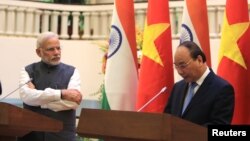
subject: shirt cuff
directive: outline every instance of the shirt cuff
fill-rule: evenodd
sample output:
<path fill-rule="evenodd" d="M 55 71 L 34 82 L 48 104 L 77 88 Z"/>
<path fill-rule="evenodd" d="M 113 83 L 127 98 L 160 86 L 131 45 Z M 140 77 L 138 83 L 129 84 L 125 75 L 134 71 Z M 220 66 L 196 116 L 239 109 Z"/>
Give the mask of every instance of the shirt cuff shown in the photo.
<path fill-rule="evenodd" d="M 55 90 L 55 100 L 61 100 L 61 90 Z"/>

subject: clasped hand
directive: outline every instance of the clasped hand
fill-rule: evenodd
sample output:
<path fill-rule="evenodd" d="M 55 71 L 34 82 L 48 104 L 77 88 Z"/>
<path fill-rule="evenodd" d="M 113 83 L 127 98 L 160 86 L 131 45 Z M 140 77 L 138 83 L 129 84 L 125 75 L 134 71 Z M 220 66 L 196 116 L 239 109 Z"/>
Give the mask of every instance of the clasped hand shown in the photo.
<path fill-rule="evenodd" d="M 80 104 L 82 100 L 82 96 L 80 92 L 78 90 L 74 89 L 65 89 L 61 91 L 61 93 L 62 99 L 69 100 L 67 101 L 72 101 L 77 103 Z"/>

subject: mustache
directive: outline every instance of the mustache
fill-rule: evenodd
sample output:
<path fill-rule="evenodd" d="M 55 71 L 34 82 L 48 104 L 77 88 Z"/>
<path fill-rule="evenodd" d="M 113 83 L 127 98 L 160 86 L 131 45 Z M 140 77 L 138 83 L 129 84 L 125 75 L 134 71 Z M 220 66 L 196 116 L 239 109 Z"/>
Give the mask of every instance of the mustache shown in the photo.
<path fill-rule="evenodd" d="M 60 59 L 61 57 L 61 55 L 56 55 L 51 58 L 52 59 Z"/>

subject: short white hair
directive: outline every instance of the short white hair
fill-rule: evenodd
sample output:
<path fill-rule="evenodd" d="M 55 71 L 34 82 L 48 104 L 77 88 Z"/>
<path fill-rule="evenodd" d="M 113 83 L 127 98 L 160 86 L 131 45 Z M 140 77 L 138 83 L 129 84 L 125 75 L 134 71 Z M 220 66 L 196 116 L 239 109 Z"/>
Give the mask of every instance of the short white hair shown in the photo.
<path fill-rule="evenodd" d="M 39 48 L 43 46 L 44 42 L 45 42 L 49 39 L 51 38 L 55 38 L 59 39 L 59 38 L 58 34 L 57 34 L 53 32 L 44 32 L 40 34 L 37 39 L 37 48 Z"/>

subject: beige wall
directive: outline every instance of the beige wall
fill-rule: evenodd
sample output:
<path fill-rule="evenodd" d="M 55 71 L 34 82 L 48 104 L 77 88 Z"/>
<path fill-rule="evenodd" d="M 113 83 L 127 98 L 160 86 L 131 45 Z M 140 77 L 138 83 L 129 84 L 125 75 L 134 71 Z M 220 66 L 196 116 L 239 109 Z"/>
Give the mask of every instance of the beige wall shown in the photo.
<path fill-rule="evenodd" d="M 101 64 L 103 53 L 95 42 L 91 41 L 73 40 L 62 40 L 61 43 L 63 47 L 62 54 L 62 61 L 69 64 L 73 65 L 79 69 L 81 75 L 82 85 L 82 91 L 84 95 L 84 99 L 98 99 L 98 95 L 96 96 L 91 96 L 94 92 L 98 91 L 103 79 L 103 75 L 101 73 Z M 27 38 L 17 37 L 13 38 L 3 37 L 0 36 L 0 79 L 2 83 L 3 90 L 3 94 L 0 98 L 9 93 L 18 87 L 18 81 L 20 69 L 24 66 L 33 62 L 41 60 L 35 53 L 35 38 Z M 219 39 L 211 39 L 211 45 L 212 63 L 214 71 L 216 72 L 217 66 L 217 60 L 219 45 Z M 172 42 L 173 46 L 173 53 L 175 49 L 179 42 L 177 39 Z M 19 98 L 18 91 L 8 98 Z M 175 82 L 181 78 L 175 73 Z"/>
<path fill-rule="evenodd" d="M 103 53 L 96 44 L 91 41 L 78 41 L 62 40 L 61 43 L 63 47 L 62 54 L 62 62 L 70 64 L 76 67 L 80 71 L 82 83 L 82 91 L 84 94 L 84 98 L 89 99 L 96 99 L 96 96 L 90 96 L 88 95 L 97 91 L 102 82 L 101 66 L 102 55 Z M 20 69 L 26 65 L 40 60 L 40 58 L 36 55 L 35 50 L 35 43 L 37 41 L 33 38 L 12 38 L 0 37 L 0 64 L 1 68 L 0 73 L 0 79 L 2 83 L 3 93 L 0 98 L 12 91 L 18 87 L 18 81 Z M 12 95 L 8 98 L 15 98 L 19 97 L 18 91 Z"/>

